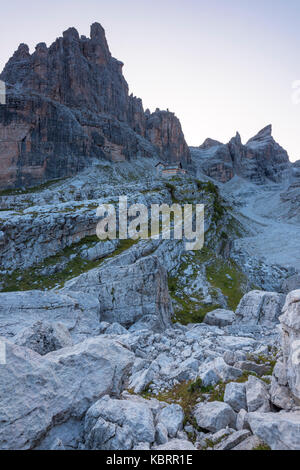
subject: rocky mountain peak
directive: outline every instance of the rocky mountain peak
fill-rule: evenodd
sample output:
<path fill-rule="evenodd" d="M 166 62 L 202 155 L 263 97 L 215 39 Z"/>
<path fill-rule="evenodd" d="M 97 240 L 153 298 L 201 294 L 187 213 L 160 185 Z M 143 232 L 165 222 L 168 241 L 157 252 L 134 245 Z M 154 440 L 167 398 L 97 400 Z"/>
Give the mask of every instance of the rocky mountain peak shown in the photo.
<path fill-rule="evenodd" d="M 209 138 L 207 138 L 203 143 L 203 144 L 198 147 L 201 149 L 208 149 L 213 147 L 216 146 L 222 145 L 222 143 L 216 140 Z"/>
<path fill-rule="evenodd" d="M 207 175 L 223 183 L 228 181 L 237 175 L 250 180 L 258 184 L 262 184 L 269 180 L 278 183 L 282 181 L 291 171 L 291 165 L 287 152 L 276 142 L 272 136 L 272 125 L 268 125 L 255 136 L 248 141 L 246 145 L 242 145 L 241 135 L 237 132 L 236 136 L 231 139 L 229 143 L 221 148 L 219 147 L 214 148 L 210 138 L 206 140 L 195 154 L 195 163 Z M 207 149 L 212 148 L 208 159 L 207 157 Z"/>
<path fill-rule="evenodd" d="M 152 157 L 186 164 L 190 162 L 190 153 L 184 138 L 180 123 L 174 114 L 167 111 L 158 111 L 154 113 L 145 113 L 141 99 L 129 95 L 128 85 L 122 73 L 123 63 L 112 57 L 107 42 L 104 29 L 99 23 L 92 23 L 90 30 L 90 38 L 80 36 L 75 27 L 68 28 L 48 49 L 44 41 L 38 44 L 31 55 L 27 45 L 22 43 L 6 65 L 0 77 L 8 86 L 8 97 L 9 105 L 0 107 L 0 132 L 4 128 L 9 142 L 0 143 L 1 161 L 0 188 L 16 187 L 38 184 L 53 178 L 59 178 L 74 174 L 90 164 L 93 159 L 104 158 L 115 161 L 127 160 L 141 156 Z M 18 97 L 18 105 L 14 105 L 16 93 Z"/>
<path fill-rule="evenodd" d="M 262 142 L 271 137 L 272 137 L 272 126 L 271 124 L 267 126 L 260 131 L 259 131 L 257 135 L 250 139 L 249 140 L 247 143 L 248 144 L 252 142 Z"/>

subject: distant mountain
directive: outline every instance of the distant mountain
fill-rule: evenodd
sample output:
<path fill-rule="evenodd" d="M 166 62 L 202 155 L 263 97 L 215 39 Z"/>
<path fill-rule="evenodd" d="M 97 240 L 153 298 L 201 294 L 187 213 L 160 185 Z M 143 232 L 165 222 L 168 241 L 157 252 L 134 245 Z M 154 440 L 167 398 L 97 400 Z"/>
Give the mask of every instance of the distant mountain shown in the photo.
<path fill-rule="evenodd" d="M 7 91 L 6 105 L 0 105 L 0 189 L 6 188 L 26 186 L 74 174 L 89 164 L 94 159 L 104 158 L 115 161 L 129 160 L 143 156 L 150 157 L 155 156 L 161 159 L 173 162 L 181 162 L 185 165 L 190 162 L 190 154 L 179 121 L 172 112 L 156 110 L 152 115 L 149 111 L 144 112 L 142 100 L 128 94 L 128 86 L 122 73 L 123 63 L 112 57 L 106 39 L 104 30 L 100 24 L 94 23 L 91 27 L 90 38 L 80 36 L 75 28 L 70 28 L 48 48 L 45 43 L 39 43 L 31 55 L 27 44 L 21 44 L 6 65 L 0 77 L 6 83 Z"/>
<path fill-rule="evenodd" d="M 204 143 L 197 148 L 191 148 L 194 158 L 194 162 L 206 175 L 215 179 L 221 182 L 227 182 L 236 175 L 246 178 L 258 184 L 262 184 L 267 180 L 275 182 L 281 182 L 291 170 L 292 166 L 287 153 L 272 137 L 272 126 L 270 125 L 263 129 L 254 137 L 249 140 L 246 145 L 243 145 L 239 133 L 226 144 L 210 139 L 206 139 Z"/>

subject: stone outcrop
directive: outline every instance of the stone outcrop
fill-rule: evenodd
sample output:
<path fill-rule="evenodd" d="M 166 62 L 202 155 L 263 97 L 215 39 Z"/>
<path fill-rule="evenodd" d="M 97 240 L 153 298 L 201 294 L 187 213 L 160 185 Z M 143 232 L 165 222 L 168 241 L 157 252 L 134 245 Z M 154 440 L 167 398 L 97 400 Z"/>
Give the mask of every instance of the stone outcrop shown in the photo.
<path fill-rule="evenodd" d="M 228 426 L 234 428 L 236 424 L 236 415 L 232 409 L 228 404 L 216 401 L 215 402 L 205 403 L 200 403 L 195 407 L 194 415 L 198 425 L 199 426 L 204 429 L 212 432 L 216 432 L 227 427 Z"/>
<path fill-rule="evenodd" d="M 21 44 L 6 65 L 0 77 L 7 85 L 6 105 L 0 105 L 0 155 L 0 189 L 30 186 L 53 179 L 65 177 L 74 174 L 98 159 L 104 158 L 114 161 L 121 161 L 143 156 L 147 157 L 154 156 L 170 161 L 187 164 L 190 160 L 190 152 L 185 142 L 180 123 L 173 113 L 166 111 L 144 112 L 141 100 L 128 94 L 128 86 L 122 74 L 123 63 L 112 57 L 106 39 L 104 30 L 100 24 L 94 23 L 91 27 L 90 38 L 80 36 L 75 28 L 70 28 L 48 48 L 45 43 L 39 43 L 31 55 L 27 44 Z"/>
<path fill-rule="evenodd" d="M 282 339 L 283 361 L 283 365 L 289 389 L 291 392 L 298 405 L 300 404 L 300 290 L 297 290 L 290 293 L 287 297 L 283 310 L 283 314 L 280 318 L 282 329 Z"/>
<path fill-rule="evenodd" d="M 232 179 L 234 175 L 238 175 L 251 181 L 258 184 L 262 184 L 269 180 L 273 182 L 280 182 L 286 178 L 292 171 L 292 167 L 287 152 L 276 142 L 272 136 L 272 126 L 269 125 L 248 141 L 247 144 L 243 145 L 239 133 L 225 145 L 211 139 L 207 139 L 199 148 L 192 148 L 193 162 L 207 175 L 219 181 L 224 183 Z"/>
<path fill-rule="evenodd" d="M 171 326 L 171 317 L 173 312 L 171 299 L 169 295 L 167 279 L 167 272 L 161 264 L 156 256 L 149 256 L 136 261 L 131 264 L 122 264 L 122 257 L 107 263 L 100 268 L 97 268 L 67 282 L 64 289 L 67 293 L 70 290 L 87 294 L 92 294 L 99 299 L 101 320 L 111 322 L 109 323 L 117 322 L 124 326 L 129 327 L 140 320 L 147 324 L 152 328 L 160 331 Z"/>
<path fill-rule="evenodd" d="M 263 324 L 270 325 L 274 323 L 279 323 L 279 317 L 281 313 L 281 310 L 285 300 L 285 296 L 283 294 L 279 294 L 275 292 L 256 291 L 252 291 L 243 296 L 235 313 L 235 323 L 242 323 L 262 325 Z"/>
<path fill-rule="evenodd" d="M 63 323 L 69 330 L 74 341 L 77 342 L 84 340 L 88 336 L 99 334 L 100 318 L 100 309 L 98 299 L 82 292 L 68 292 L 40 291 L 35 291 L 0 293 L 0 336 L 11 338 L 22 333 L 22 331 L 28 328 L 32 328 L 35 323 L 39 321 L 53 323 Z M 47 341 L 49 341 L 49 329 L 47 335 Z"/>
<path fill-rule="evenodd" d="M 0 449 L 6 449 L 25 450 L 37 447 L 55 427 L 72 420 L 76 422 L 82 419 L 89 407 L 97 400 L 107 394 L 119 394 L 134 359 L 134 355 L 119 344 L 102 337 L 89 339 L 75 346 L 50 353 L 45 356 L 41 356 L 29 349 L 23 348 L 6 341 L 6 365 L 1 369 L 0 382 Z"/>
<path fill-rule="evenodd" d="M 277 413 L 264 413 L 256 412 L 254 413 L 249 413 L 247 418 L 252 432 L 268 445 L 269 445 L 272 450 L 300 450 L 300 412 L 290 413 L 283 412 Z"/>
<path fill-rule="evenodd" d="M 14 337 L 13 338 L 14 343 L 20 346 L 28 348 L 36 352 L 41 355 L 67 347 L 73 346 L 73 342 L 69 331 L 65 325 L 57 322 L 51 323 L 44 321 L 38 321 L 31 326 L 23 330 Z"/>

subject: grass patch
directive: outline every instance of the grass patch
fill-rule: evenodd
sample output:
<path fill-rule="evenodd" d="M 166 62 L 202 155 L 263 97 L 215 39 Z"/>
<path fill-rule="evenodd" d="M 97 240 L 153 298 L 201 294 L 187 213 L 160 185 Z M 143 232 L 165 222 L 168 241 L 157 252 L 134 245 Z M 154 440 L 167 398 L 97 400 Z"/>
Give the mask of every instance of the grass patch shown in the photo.
<path fill-rule="evenodd" d="M 66 180 L 66 178 L 58 178 L 60 179 L 55 179 L 38 185 L 26 188 L 22 188 L 18 189 L 18 188 L 7 189 L 0 191 L 0 197 L 3 196 L 18 195 L 35 193 L 36 192 L 40 192 L 46 189 L 59 182 Z"/>
<path fill-rule="evenodd" d="M 228 307 L 233 310 L 235 310 L 244 294 L 242 286 L 247 283 L 247 279 L 245 275 L 240 271 L 229 261 L 226 262 L 218 257 L 212 264 L 207 265 L 207 273 L 208 279 L 211 285 L 216 288 L 219 288 L 222 292 L 227 298 Z"/>
<path fill-rule="evenodd" d="M 268 445 L 263 443 L 264 444 L 261 444 L 251 450 L 260 451 L 271 451 L 271 449 Z"/>
<path fill-rule="evenodd" d="M 83 273 L 100 266 L 106 260 L 122 253 L 137 242 L 134 240 L 121 240 L 118 248 L 111 254 L 101 259 L 90 261 L 83 259 L 78 252 L 83 245 L 91 245 L 100 239 L 95 235 L 85 237 L 78 242 L 66 248 L 61 252 L 44 260 L 39 264 L 25 270 L 17 270 L 1 279 L 3 283 L 2 292 L 6 292 L 23 291 L 37 289 L 51 289 L 57 286 L 62 287 L 66 281 L 78 276 Z M 49 276 L 43 275 L 39 272 L 45 267 L 57 265 L 59 263 L 63 263 L 62 269 L 55 272 Z M 72 259 L 69 258 L 73 255 Z"/>

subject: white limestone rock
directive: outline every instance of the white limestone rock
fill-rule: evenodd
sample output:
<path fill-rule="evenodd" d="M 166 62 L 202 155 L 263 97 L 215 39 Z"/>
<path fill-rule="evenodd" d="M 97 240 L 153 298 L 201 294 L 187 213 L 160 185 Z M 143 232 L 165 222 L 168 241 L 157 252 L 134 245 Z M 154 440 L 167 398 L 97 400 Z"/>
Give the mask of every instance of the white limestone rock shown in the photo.
<path fill-rule="evenodd" d="M 245 385 L 246 387 L 246 395 L 248 412 L 252 412 L 259 411 L 263 413 L 266 413 L 270 411 L 270 397 L 266 387 L 266 384 L 255 376 L 249 376 L 248 380 Z"/>
<path fill-rule="evenodd" d="M 71 419 L 80 420 L 91 405 L 102 396 L 109 393 L 120 393 L 134 360 L 134 355 L 116 342 L 100 336 L 86 340 L 72 347 L 61 349 L 42 356 L 31 350 L 16 345 L 6 340 L 6 365 L 1 368 L 0 381 L 0 445 L 1 450 L 10 449 L 31 449 L 36 447 L 56 425 L 64 423 Z"/>
<path fill-rule="evenodd" d="M 198 426 L 204 429 L 212 432 L 216 432 L 229 426 L 235 429 L 236 421 L 236 414 L 228 404 L 222 402 L 214 401 L 216 402 L 200 403 L 195 407 L 194 413 Z"/>
<path fill-rule="evenodd" d="M 182 430 L 183 425 L 184 415 L 183 411 L 180 405 L 176 404 L 172 404 L 164 407 L 158 414 L 157 418 L 157 423 L 161 423 L 167 430 L 169 437 L 175 438 L 178 432 Z"/>
<path fill-rule="evenodd" d="M 240 383 L 231 382 L 226 385 L 224 397 L 224 402 L 228 404 L 232 407 L 234 411 L 238 412 L 242 409 L 246 409 L 247 405 L 246 396 L 246 389 L 245 384 L 241 383 Z"/>
<path fill-rule="evenodd" d="M 235 323 L 243 323 L 255 325 L 271 325 L 275 323 L 279 323 L 279 318 L 285 299 L 285 295 L 274 292 L 257 291 L 257 290 L 248 293 L 242 298 L 235 313 Z"/>
<path fill-rule="evenodd" d="M 23 330 L 16 335 L 12 339 L 15 344 L 31 349 L 41 355 L 44 355 L 48 353 L 65 347 L 69 347 L 73 345 L 72 339 L 68 329 L 64 324 L 55 322 L 51 323 L 44 321 L 38 321 L 31 326 Z"/>
<path fill-rule="evenodd" d="M 300 405 L 300 289 L 292 292 L 287 296 L 285 304 L 283 308 L 283 314 L 280 318 L 282 329 L 282 339 L 283 359 L 283 363 L 289 388 L 297 404 Z"/>
<path fill-rule="evenodd" d="M 162 451 L 160 450 L 177 451 L 186 450 L 193 451 L 197 450 L 193 444 L 190 441 L 178 439 L 172 439 L 165 444 L 164 444 L 157 446 L 153 446 L 151 450 L 155 450 Z"/>
<path fill-rule="evenodd" d="M 101 321 L 116 322 L 124 326 L 129 327 L 140 320 L 150 323 L 150 327 L 158 331 L 163 331 L 171 326 L 171 318 L 173 313 L 172 304 L 168 289 L 167 273 L 156 256 L 149 256 L 142 258 L 131 264 L 122 264 L 122 256 L 116 261 L 112 260 L 102 264 L 100 268 L 96 268 L 66 283 L 64 290 L 88 293 L 98 298 L 100 306 Z"/>
<path fill-rule="evenodd" d="M 38 321 L 55 323 L 59 322 L 65 325 L 71 333 L 72 338 L 75 343 L 82 341 L 89 336 L 96 336 L 99 332 L 100 310 L 99 302 L 97 298 L 81 292 L 41 291 L 36 290 L 32 291 L 25 291 L 4 293 L 0 293 L 0 335 L 5 337 L 10 338 L 16 335 L 26 328 L 30 328 Z"/>
<path fill-rule="evenodd" d="M 273 450 L 300 450 L 300 411 L 296 412 L 265 413 L 256 412 L 248 414 L 249 425 L 254 435 L 255 434 Z"/>
<path fill-rule="evenodd" d="M 235 316 L 234 312 L 229 310 L 221 309 L 217 309 L 215 310 L 207 313 L 203 321 L 206 324 L 219 327 L 223 327 L 232 324 L 234 320 Z"/>
<path fill-rule="evenodd" d="M 154 443 L 155 439 L 155 429 L 153 415 L 150 407 L 136 401 L 113 399 L 106 395 L 94 404 L 88 411 L 85 418 L 84 433 L 85 431 L 85 445 L 86 449 L 97 450 L 129 450 L 141 443 L 146 442 L 150 444 Z"/>

